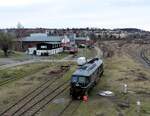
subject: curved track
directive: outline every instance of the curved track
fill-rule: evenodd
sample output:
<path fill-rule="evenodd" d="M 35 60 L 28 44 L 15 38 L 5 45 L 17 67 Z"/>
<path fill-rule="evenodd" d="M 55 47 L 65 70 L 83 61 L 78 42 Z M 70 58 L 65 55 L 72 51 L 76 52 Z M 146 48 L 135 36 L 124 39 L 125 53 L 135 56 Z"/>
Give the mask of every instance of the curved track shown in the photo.
<path fill-rule="evenodd" d="M 10 78 L 4 81 L 0 82 L 0 86 L 2 86 L 14 81 L 16 81 L 22 78 L 23 77 L 20 77 L 16 78 Z M 48 68 L 43 68 L 40 72 L 44 71 L 44 70 Z"/>
<path fill-rule="evenodd" d="M 0 86 L 2 86 L 9 83 L 10 82 L 15 81 L 23 77 L 18 77 L 20 78 L 14 78 L 8 79 L 0 83 Z"/>
<path fill-rule="evenodd" d="M 69 102 L 61 112 L 60 112 L 58 116 L 61 116 L 71 104 L 73 101 L 74 100 L 70 100 Z"/>
<path fill-rule="evenodd" d="M 150 60 L 146 57 L 145 52 L 147 49 L 142 49 L 140 55 L 143 60 L 150 66 Z"/>
<path fill-rule="evenodd" d="M 77 110 L 81 103 L 81 101 L 76 101 L 70 100 L 66 106 L 64 108 L 58 115 L 59 116 L 63 116 L 64 115 L 65 116 L 65 113 L 69 113 L 66 111 L 73 111 L 68 115 L 72 116 L 73 116 L 73 115 Z"/>

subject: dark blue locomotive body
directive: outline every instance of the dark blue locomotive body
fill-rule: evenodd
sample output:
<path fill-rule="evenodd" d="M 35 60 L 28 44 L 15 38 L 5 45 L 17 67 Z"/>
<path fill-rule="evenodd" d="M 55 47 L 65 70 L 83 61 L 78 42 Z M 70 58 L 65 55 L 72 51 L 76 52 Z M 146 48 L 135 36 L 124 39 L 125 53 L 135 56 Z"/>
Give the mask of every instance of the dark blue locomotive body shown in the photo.
<path fill-rule="evenodd" d="M 85 64 L 79 67 L 73 74 L 71 78 L 71 81 L 70 94 L 72 97 L 73 98 L 80 98 L 85 95 L 87 95 L 90 89 L 94 87 L 103 73 L 103 61 L 97 58 L 95 58 L 91 60 Z"/>

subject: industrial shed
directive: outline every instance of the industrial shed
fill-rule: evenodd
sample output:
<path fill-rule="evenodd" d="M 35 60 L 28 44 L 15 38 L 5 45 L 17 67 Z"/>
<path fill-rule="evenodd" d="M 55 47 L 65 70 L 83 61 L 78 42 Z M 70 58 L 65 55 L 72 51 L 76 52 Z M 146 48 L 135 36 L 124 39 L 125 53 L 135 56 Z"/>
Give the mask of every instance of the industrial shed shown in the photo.
<path fill-rule="evenodd" d="M 22 46 L 24 50 L 28 52 L 28 54 L 32 54 L 40 56 L 43 55 L 50 55 L 58 53 L 63 51 L 63 48 L 61 46 L 61 42 L 63 38 L 63 36 L 49 36 L 45 33 L 35 33 L 37 34 L 32 34 L 29 36 L 22 39 Z"/>
<path fill-rule="evenodd" d="M 63 48 L 62 48 L 60 43 L 58 42 L 47 42 L 38 44 L 37 45 L 36 49 L 37 47 L 36 51 L 37 53 L 36 54 L 40 56 L 46 56 L 58 53 L 63 51 Z"/>

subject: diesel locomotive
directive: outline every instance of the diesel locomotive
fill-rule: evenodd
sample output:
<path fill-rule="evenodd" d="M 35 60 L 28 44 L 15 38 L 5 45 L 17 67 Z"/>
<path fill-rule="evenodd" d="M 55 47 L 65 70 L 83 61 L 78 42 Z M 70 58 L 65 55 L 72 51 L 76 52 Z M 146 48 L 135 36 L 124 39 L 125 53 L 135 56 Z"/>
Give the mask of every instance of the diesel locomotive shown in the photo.
<path fill-rule="evenodd" d="M 93 59 L 89 61 L 81 66 L 79 66 L 79 67 L 73 74 L 71 78 L 70 87 L 70 95 L 71 95 L 73 99 L 80 99 L 84 96 L 87 95 L 90 90 L 91 89 L 95 86 L 99 79 L 102 75 L 104 71 L 103 66 L 103 61 L 98 58 L 93 58 Z"/>

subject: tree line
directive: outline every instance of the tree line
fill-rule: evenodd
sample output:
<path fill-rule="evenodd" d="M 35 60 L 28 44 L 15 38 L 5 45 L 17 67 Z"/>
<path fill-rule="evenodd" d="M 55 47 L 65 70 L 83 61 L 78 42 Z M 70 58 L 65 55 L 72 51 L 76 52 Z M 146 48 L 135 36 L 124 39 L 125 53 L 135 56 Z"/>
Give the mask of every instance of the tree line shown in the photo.
<path fill-rule="evenodd" d="M 4 56 L 8 57 L 9 53 L 9 51 L 11 51 L 14 43 L 15 41 L 15 36 L 9 33 L 5 32 L 0 32 L 0 49 L 3 51 L 4 55 Z"/>

